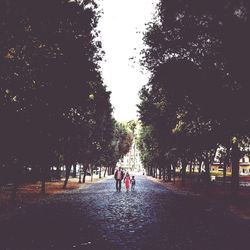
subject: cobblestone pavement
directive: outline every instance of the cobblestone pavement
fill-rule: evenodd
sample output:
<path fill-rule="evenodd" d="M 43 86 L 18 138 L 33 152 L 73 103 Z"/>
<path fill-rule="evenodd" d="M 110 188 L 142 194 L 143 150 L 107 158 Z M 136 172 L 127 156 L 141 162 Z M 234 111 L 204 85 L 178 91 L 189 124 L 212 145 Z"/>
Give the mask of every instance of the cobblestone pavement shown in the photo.
<path fill-rule="evenodd" d="M 11 250 L 37 250 L 56 249 L 60 250 L 83 249 L 150 249 L 154 250 L 158 249 L 207 250 L 233 250 L 250 249 L 249 239 L 250 235 L 250 223 L 236 218 L 225 212 L 223 207 L 209 204 L 197 197 L 175 193 L 158 184 L 143 177 L 136 176 L 137 184 L 135 191 L 126 193 L 124 189 L 119 193 L 114 191 L 115 187 L 114 179 L 110 178 L 76 191 L 72 191 L 46 200 L 35 205 L 22 209 L 9 218 L 0 221 L 0 249 Z"/>

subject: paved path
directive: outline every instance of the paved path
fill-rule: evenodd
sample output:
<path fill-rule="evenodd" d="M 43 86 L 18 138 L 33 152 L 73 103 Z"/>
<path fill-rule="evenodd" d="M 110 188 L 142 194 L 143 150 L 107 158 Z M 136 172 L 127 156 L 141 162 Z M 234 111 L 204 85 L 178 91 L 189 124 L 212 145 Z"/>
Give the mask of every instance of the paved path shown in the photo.
<path fill-rule="evenodd" d="M 126 193 L 124 190 L 120 193 L 115 192 L 114 182 L 111 178 L 92 185 L 86 188 L 60 195 L 22 210 L 16 215 L 0 223 L 0 249 L 11 250 L 39 250 L 56 249 L 60 250 L 83 249 L 113 249 L 117 250 L 150 249 L 155 250 L 159 249 L 206 250 L 236 250 L 250 249 L 250 222 L 238 220 L 225 212 L 222 207 L 215 207 L 195 197 L 176 194 L 162 186 L 143 177 L 137 177 L 136 191 Z"/>

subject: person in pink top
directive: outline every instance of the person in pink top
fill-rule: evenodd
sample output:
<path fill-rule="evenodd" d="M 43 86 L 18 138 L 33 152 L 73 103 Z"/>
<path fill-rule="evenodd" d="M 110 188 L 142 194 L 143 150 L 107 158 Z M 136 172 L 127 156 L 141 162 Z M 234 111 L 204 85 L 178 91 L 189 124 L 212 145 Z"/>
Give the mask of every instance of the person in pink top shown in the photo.
<path fill-rule="evenodd" d="M 126 175 L 124 179 L 125 187 L 126 187 L 126 191 L 129 191 L 130 181 L 130 177 L 129 173 L 126 173 Z"/>

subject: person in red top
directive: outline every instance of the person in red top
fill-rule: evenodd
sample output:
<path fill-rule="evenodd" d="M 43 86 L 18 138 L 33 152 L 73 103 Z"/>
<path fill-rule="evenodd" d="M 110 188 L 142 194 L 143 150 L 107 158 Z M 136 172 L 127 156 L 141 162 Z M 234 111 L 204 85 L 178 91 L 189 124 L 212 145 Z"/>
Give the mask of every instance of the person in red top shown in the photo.
<path fill-rule="evenodd" d="M 114 177 L 116 181 L 116 191 L 119 192 L 121 191 L 121 183 L 123 179 L 124 175 L 124 174 L 122 170 L 120 166 L 117 171 L 116 169 L 116 171 Z"/>
<path fill-rule="evenodd" d="M 126 191 L 129 191 L 130 181 L 130 177 L 129 173 L 126 173 L 126 175 L 124 179 L 125 187 L 126 187 Z"/>

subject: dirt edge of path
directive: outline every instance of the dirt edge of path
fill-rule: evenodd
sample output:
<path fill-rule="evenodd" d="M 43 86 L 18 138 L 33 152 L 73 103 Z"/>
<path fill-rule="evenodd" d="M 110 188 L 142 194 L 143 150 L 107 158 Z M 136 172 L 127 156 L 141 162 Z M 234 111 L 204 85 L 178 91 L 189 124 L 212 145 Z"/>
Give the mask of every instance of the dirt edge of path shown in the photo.
<path fill-rule="evenodd" d="M 145 176 L 150 180 L 161 185 L 174 192 L 181 195 L 198 197 L 206 200 L 211 203 L 223 203 L 230 214 L 244 220 L 250 221 L 250 193 L 248 189 L 245 193 L 241 190 L 237 198 L 232 198 L 229 192 L 224 192 L 223 188 L 221 187 L 216 190 L 203 188 L 202 190 L 193 189 L 190 185 L 184 186 L 186 187 L 181 186 L 180 181 L 173 185 L 173 182 L 163 182 L 165 181 L 149 176 Z"/>
<path fill-rule="evenodd" d="M 66 189 L 63 189 L 64 180 L 47 182 L 46 185 L 46 191 L 45 195 L 40 192 L 40 181 L 32 184 L 25 184 L 21 185 L 18 189 L 16 200 L 14 204 L 11 202 L 11 190 L 0 190 L 0 221 L 15 211 L 27 206 L 38 203 L 43 200 L 45 200 L 51 197 L 70 192 L 74 190 L 83 189 L 87 188 L 91 185 L 107 179 L 107 177 L 103 177 L 101 178 L 97 177 L 92 179 L 88 178 L 85 183 L 78 183 L 78 178 L 73 178 L 69 180 L 68 184 Z"/>

